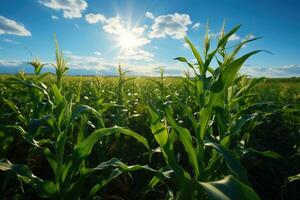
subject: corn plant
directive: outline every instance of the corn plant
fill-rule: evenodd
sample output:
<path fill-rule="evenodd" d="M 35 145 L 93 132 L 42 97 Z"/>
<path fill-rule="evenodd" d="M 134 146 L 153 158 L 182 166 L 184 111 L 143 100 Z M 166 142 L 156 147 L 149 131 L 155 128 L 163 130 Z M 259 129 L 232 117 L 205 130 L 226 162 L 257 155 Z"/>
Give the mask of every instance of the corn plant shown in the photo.
<path fill-rule="evenodd" d="M 249 57 L 260 51 L 254 51 L 239 57 L 236 56 L 243 45 L 259 38 L 249 39 L 249 38 L 234 46 L 231 52 L 227 53 L 228 49 L 226 45 L 230 37 L 241 27 L 237 26 L 226 34 L 223 27 L 215 49 L 210 52 L 210 37 L 207 31 L 204 41 L 204 54 L 203 58 L 187 37 L 184 41 L 189 44 L 193 54 L 197 60 L 197 64 L 192 64 L 183 57 L 175 58 L 178 60 L 187 64 L 193 70 L 195 77 L 187 82 L 193 87 L 193 93 L 196 97 L 196 101 L 199 109 L 195 117 L 189 105 L 185 105 L 179 99 L 177 102 L 182 108 L 185 113 L 192 124 L 192 128 L 185 128 L 179 125 L 174 118 L 172 109 L 169 107 L 165 107 L 165 113 L 163 117 L 156 113 L 154 108 L 150 105 L 149 112 L 152 132 L 160 148 L 165 161 L 168 167 L 174 171 L 172 178 L 175 189 L 176 199 L 206 199 L 206 195 L 211 199 L 259 199 L 248 180 L 246 171 L 239 160 L 241 152 L 231 148 L 236 135 L 240 140 L 241 129 L 246 122 L 253 120 L 255 115 L 243 118 L 242 114 L 236 116 L 232 116 L 230 106 L 233 106 L 235 99 L 233 100 L 231 92 L 240 68 Z M 179 164 L 176 154 L 176 147 L 178 142 L 182 145 L 188 158 L 189 168 L 185 168 Z M 150 184 L 151 188 L 160 181 L 167 182 L 166 180 L 159 180 L 155 177 Z M 215 68 L 211 67 L 211 62 L 214 57 L 219 65 Z M 246 98 L 241 89 L 239 98 Z"/>
<path fill-rule="evenodd" d="M 67 72 L 69 68 L 68 69 L 67 60 L 65 58 L 63 53 L 62 50 L 60 50 L 58 42 L 56 36 L 56 34 L 54 34 L 55 45 L 56 49 L 55 53 L 56 63 L 52 65 L 55 67 L 56 73 L 56 79 L 57 77 L 56 83 L 59 88 L 61 88 L 62 83 L 62 79 L 63 75 Z"/>
<path fill-rule="evenodd" d="M 36 58 L 29 62 L 27 63 L 34 67 L 34 71 L 35 75 L 39 75 L 42 69 L 46 64 L 41 62 L 40 60 Z"/>
<path fill-rule="evenodd" d="M 144 137 L 128 129 L 119 127 L 105 128 L 104 120 L 101 114 L 90 106 L 84 105 L 78 105 L 74 106 L 72 94 L 69 99 L 63 95 L 62 85 L 61 81 L 67 65 L 61 53 L 59 53 L 57 41 L 56 40 L 57 70 L 57 82 L 48 89 L 41 81 L 33 80 L 26 80 L 13 78 L 6 82 L 6 84 L 26 86 L 31 94 L 37 95 L 38 99 L 34 96 L 31 100 L 35 103 L 44 102 L 45 108 L 37 115 L 29 116 L 22 124 L 18 125 L 13 124 L 1 126 L 1 132 L 8 134 L 12 130 L 32 146 L 31 150 L 42 155 L 47 159 L 49 168 L 52 172 L 53 176 L 45 180 L 34 175 L 29 165 L 21 164 L 13 164 L 7 159 L 0 159 L 0 170 L 5 171 L 11 171 L 16 174 L 18 178 L 21 182 L 32 186 L 40 197 L 54 199 L 76 199 L 83 197 L 90 199 L 94 197 L 102 187 L 125 172 L 140 170 L 145 170 L 163 177 L 163 173 L 142 165 L 135 165 L 129 166 L 115 158 L 100 163 L 91 167 L 89 157 L 95 144 L 99 144 L 105 137 L 123 134 L 135 139 L 149 149 L 149 145 Z M 11 142 L 14 137 L 6 137 L 6 142 Z M 11 102 L 6 103 L 13 108 L 16 106 Z M 83 184 L 87 190 L 80 190 Z M 86 130 L 94 130 L 89 135 Z M 20 112 L 20 120 L 24 118 Z M 40 107 L 32 111 L 37 110 L 42 110 Z M 43 131 L 49 132 L 44 135 Z M 104 174 L 98 173 L 104 171 Z M 88 182 L 92 184 L 85 185 Z"/>

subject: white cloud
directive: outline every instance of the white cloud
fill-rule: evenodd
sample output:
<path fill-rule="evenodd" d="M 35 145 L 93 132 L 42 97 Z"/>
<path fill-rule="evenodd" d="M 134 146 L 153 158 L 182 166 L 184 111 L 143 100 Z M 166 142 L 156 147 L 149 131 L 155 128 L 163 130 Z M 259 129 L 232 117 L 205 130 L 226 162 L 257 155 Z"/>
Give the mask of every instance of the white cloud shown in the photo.
<path fill-rule="evenodd" d="M 183 45 L 186 49 L 190 49 L 188 48 L 190 47 L 188 43 L 184 42 Z"/>
<path fill-rule="evenodd" d="M 142 26 L 138 26 L 134 27 L 130 30 L 128 30 L 126 29 L 124 24 L 119 16 L 114 17 L 109 18 L 105 21 L 105 25 L 103 26 L 103 30 L 108 33 L 109 33 L 118 37 L 122 37 L 124 33 L 129 32 L 134 36 L 134 44 L 133 48 L 138 48 L 150 43 L 151 41 L 143 35 L 145 31 L 148 27 L 147 25 Z"/>
<path fill-rule="evenodd" d="M 193 29 L 197 30 L 200 26 L 200 23 L 198 23 L 200 22 L 196 23 L 192 26 L 192 30 Z"/>
<path fill-rule="evenodd" d="M 142 36 L 148 27 L 147 25 L 141 26 L 137 26 L 130 29 L 126 28 L 124 23 L 119 16 L 112 17 L 108 18 L 101 14 L 87 14 L 85 18 L 87 22 L 91 24 L 102 23 L 103 25 L 102 27 L 104 31 L 111 34 L 115 36 L 119 36 L 127 32 L 129 32 L 135 36 L 136 41 L 134 42 L 138 44 L 137 46 L 142 46 L 151 42 L 148 38 Z"/>
<path fill-rule="evenodd" d="M 30 31 L 26 29 L 24 25 L 17 22 L 11 19 L 6 18 L 2 16 L 0 16 L 0 35 L 2 34 L 6 34 L 22 36 L 31 36 L 31 32 Z"/>
<path fill-rule="evenodd" d="M 130 56 L 130 59 L 129 59 L 125 57 L 126 55 L 121 55 L 124 57 L 118 57 L 119 61 L 114 62 L 110 62 L 104 61 L 102 57 L 96 56 L 86 56 L 76 55 L 72 54 L 67 56 L 68 57 L 69 65 L 70 69 L 81 70 L 95 70 L 99 72 L 101 75 L 101 72 L 111 75 L 112 74 L 116 74 L 117 70 L 117 66 L 121 63 L 122 66 L 126 66 L 124 69 L 132 71 L 134 74 L 139 75 L 149 75 L 149 71 L 151 71 L 148 66 L 151 65 L 146 63 L 141 64 L 139 60 L 139 64 L 133 62 L 141 59 L 137 59 L 131 60 L 132 56 L 132 55 L 129 54 L 135 54 L 133 57 L 140 56 L 142 57 L 149 56 L 151 57 L 151 55 L 147 55 L 147 52 L 143 52 L 143 50 L 140 50 L 139 55 L 134 51 L 129 51 L 127 55 L 128 56 Z M 155 66 L 157 67 L 158 66 L 153 64 L 151 66 Z"/>
<path fill-rule="evenodd" d="M 142 49 L 138 48 L 136 49 L 129 49 L 121 53 L 122 54 L 118 56 L 118 59 L 123 60 L 138 60 L 151 61 L 153 59 L 154 55 L 154 54 L 151 53 Z"/>
<path fill-rule="evenodd" d="M 115 35 L 120 35 L 125 29 L 122 23 L 121 24 L 121 20 L 119 16 L 114 17 L 109 18 L 105 21 L 105 25 L 103 26 L 103 30 L 108 33 Z"/>
<path fill-rule="evenodd" d="M 230 41 L 234 41 L 242 39 L 241 38 L 241 37 L 234 33 L 234 34 L 230 36 L 228 40 Z"/>
<path fill-rule="evenodd" d="M 72 54 L 67 56 L 68 57 L 70 69 L 94 69 L 101 70 L 106 69 L 103 65 L 104 63 L 103 59 L 99 57 L 91 56 L 84 56 L 74 55 Z"/>
<path fill-rule="evenodd" d="M 147 30 L 148 26 L 146 25 L 138 27 L 134 27 L 132 31 L 134 34 L 141 35 Z"/>
<path fill-rule="evenodd" d="M 94 55 L 101 56 L 102 55 L 101 52 L 96 51 L 95 50 Z"/>
<path fill-rule="evenodd" d="M 131 74 L 136 75 L 147 75 L 149 76 L 153 70 L 149 67 L 149 64 L 143 65 L 145 64 L 137 64 L 133 62 L 130 62 L 128 59 L 120 57 L 118 62 L 107 62 L 98 56 L 97 57 L 93 56 L 87 56 L 72 55 L 68 56 L 69 59 L 69 63 L 70 71 L 75 70 L 80 70 L 81 75 L 83 71 L 90 73 L 96 71 L 98 74 L 115 75 L 117 74 L 117 68 L 120 63 L 121 65 L 123 70 L 128 70 L 132 72 Z"/>
<path fill-rule="evenodd" d="M 147 11 L 145 14 L 145 18 L 146 17 L 150 19 L 154 19 L 155 17 L 153 14 L 153 13 Z"/>
<path fill-rule="evenodd" d="M 229 37 L 228 40 L 229 41 L 236 41 L 241 39 L 241 37 L 235 33 Z M 221 32 L 216 33 L 210 32 L 209 33 L 210 37 L 219 37 L 221 34 Z"/>
<path fill-rule="evenodd" d="M 243 39 L 240 41 L 245 42 L 243 41 L 254 39 L 255 37 L 252 33 L 250 36 Z"/>
<path fill-rule="evenodd" d="M 157 17 L 154 19 L 154 23 L 151 28 L 152 28 L 152 30 L 149 34 L 150 39 L 151 38 L 162 38 L 168 36 L 170 36 L 175 39 L 179 39 L 183 38 L 186 34 L 188 30 L 188 25 L 192 24 L 192 22 L 189 15 L 185 14 L 182 14 L 176 13 L 174 14 L 162 15 Z"/>
<path fill-rule="evenodd" d="M 8 43 L 15 44 L 21 44 L 19 42 L 9 39 L 5 38 L 4 40 L 3 38 L 3 41 Z"/>
<path fill-rule="evenodd" d="M 39 0 L 39 2 L 45 6 L 55 10 L 56 11 L 61 11 L 62 9 L 64 18 L 70 18 L 68 19 L 76 18 L 80 18 L 82 17 L 82 13 L 88 6 L 87 2 L 84 0 Z"/>
<path fill-rule="evenodd" d="M 58 20 L 59 18 L 57 16 L 53 15 L 50 17 L 54 20 Z"/>
<path fill-rule="evenodd" d="M 249 37 L 249 39 L 254 39 L 255 37 L 255 36 L 251 34 Z"/>
<path fill-rule="evenodd" d="M 66 54 L 72 54 L 72 52 L 71 51 L 63 50 L 63 53 Z"/>
<path fill-rule="evenodd" d="M 221 33 L 220 32 L 216 33 L 214 33 L 209 30 L 208 34 L 210 38 L 211 37 L 219 37 Z"/>
<path fill-rule="evenodd" d="M 295 65 L 287 65 L 276 67 L 261 67 L 257 66 L 245 65 L 241 68 L 241 73 L 254 77 L 299 77 L 300 75 L 300 65 L 293 64 Z"/>
<path fill-rule="evenodd" d="M 251 34 L 248 39 L 247 37 L 247 41 L 248 40 L 250 39 L 250 40 L 255 38 L 255 36 Z M 247 48 L 248 46 L 249 45 L 245 44 L 241 47 L 243 48 Z M 246 38 L 245 38 L 241 40 L 241 42 L 245 42 L 246 40 Z"/>
<path fill-rule="evenodd" d="M 126 70 L 130 71 L 130 75 L 143 76 L 158 76 L 160 75 L 160 71 L 158 70 L 158 66 L 163 67 L 165 71 L 164 75 L 169 76 L 179 76 L 183 75 L 184 69 L 188 69 L 184 67 L 176 62 L 167 63 L 161 62 L 156 62 L 140 63 L 130 62 L 128 63 L 121 63 L 122 68 L 125 70 Z"/>
<path fill-rule="evenodd" d="M 103 15 L 99 13 L 97 14 L 90 13 L 86 15 L 85 16 L 86 21 L 90 24 L 94 24 L 99 22 L 104 23 L 106 21 L 106 17 Z"/>
<path fill-rule="evenodd" d="M 144 35 L 149 26 L 145 25 L 141 26 L 137 26 L 130 28 L 127 27 L 125 22 L 118 16 L 108 18 L 100 14 L 88 14 L 85 18 L 88 23 L 92 24 L 101 23 L 102 25 L 102 29 L 107 33 L 111 34 L 118 43 L 122 43 L 128 39 L 132 39 L 132 43 L 130 45 L 130 49 L 124 49 L 119 52 L 118 59 L 127 60 L 143 60 L 150 61 L 154 56 L 153 54 L 141 48 L 152 41 Z M 120 48 L 122 49 L 122 45 Z"/>
<path fill-rule="evenodd" d="M 23 61 L 13 60 L 1 60 L 0 58 L 0 66 L 9 67 L 9 66 L 16 67 L 14 66 L 19 66 L 24 63 Z"/>

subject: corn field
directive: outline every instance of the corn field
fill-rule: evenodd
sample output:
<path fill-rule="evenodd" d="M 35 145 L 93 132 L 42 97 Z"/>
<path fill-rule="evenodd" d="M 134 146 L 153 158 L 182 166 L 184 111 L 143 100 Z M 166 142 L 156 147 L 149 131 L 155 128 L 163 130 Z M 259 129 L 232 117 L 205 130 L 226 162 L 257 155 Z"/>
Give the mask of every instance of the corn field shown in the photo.
<path fill-rule="evenodd" d="M 179 199 L 220 200 L 299 199 L 300 161 L 300 79 L 251 79 L 238 73 L 248 58 L 262 52 L 254 51 L 241 55 L 240 51 L 243 46 L 260 38 L 249 38 L 234 46 L 227 46 L 228 39 L 237 32 L 240 26 L 236 26 L 227 33 L 223 28 L 214 48 L 212 48 L 209 32 L 204 39 L 203 51 L 199 52 L 189 39 L 185 38 L 196 61 L 189 61 L 183 57 L 174 58 L 190 68 L 182 78 L 164 77 L 164 68 L 160 68 L 160 77 L 151 78 L 133 77 L 119 65 L 117 77 L 67 77 L 68 61 L 61 50 L 55 36 L 56 49 L 55 54 L 56 60 L 53 66 L 55 74 L 41 72 L 45 64 L 37 58 L 28 63 L 34 68 L 34 74 L 19 73 L 14 76 L 0 76 L 0 199 Z"/>

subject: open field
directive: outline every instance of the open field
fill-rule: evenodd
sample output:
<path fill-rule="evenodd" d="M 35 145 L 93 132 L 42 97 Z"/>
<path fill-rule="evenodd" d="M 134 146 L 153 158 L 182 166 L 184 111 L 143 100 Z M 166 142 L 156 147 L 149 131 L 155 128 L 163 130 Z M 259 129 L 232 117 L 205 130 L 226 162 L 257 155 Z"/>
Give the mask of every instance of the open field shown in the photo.
<path fill-rule="evenodd" d="M 194 74 L 179 78 L 164 77 L 164 70 L 160 67 L 160 78 L 131 77 L 119 67 L 117 77 L 78 77 L 64 76 L 68 70 L 68 64 L 56 40 L 56 51 L 55 74 L 41 73 L 43 65 L 37 58 L 30 63 L 35 70 L 35 75 L 28 75 L 22 72 L 15 75 L 0 75 L 0 199 L 35 199 L 40 198 L 61 199 L 194 199 L 225 200 L 232 199 L 255 200 L 259 199 L 274 200 L 279 199 L 294 200 L 299 199 L 300 145 L 300 79 L 251 79 L 239 75 L 239 70 L 247 59 L 260 51 L 253 51 L 244 55 L 237 54 L 243 45 L 257 38 L 249 38 L 227 51 L 226 45 L 228 38 L 238 30 L 239 25 L 227 33 L 222 31 L 215 50 L 210 49 L 210 40 L 207 33 L 204 42 L 204 56 L 200 55 L 191 42 L 185 37 L 197 62 L 193 65 L 183 57 L 175 58 L 190 67 Z M 218 64 L 215 68 L 210 67 L 213 57 L 218 57 Z"/>
<path fill-rule="evenodd" d="M 294 186 L 287 184 L 287 177 L 295 174 L 300 170 L 299 139 L 299 129 L 300 125 L 299 112 L 287 111 L 286 107 L 299 109 L 300 95 L 300 79 L 264 79 L 250 90 L 254 95 L 248 98 L 246 105 L 250 106 L 260 102 L 268 102 L 265 106 L 257 108 L 256 113 L 263 113 L 255 126 L 245 125 L 239 130 L 243 133 L 248 132 L 250 138 L 246 148 L 255 148 L 262 151 L 271 150 L 283 156 L 285 159 L 277 159 L 258 156 L 243 160 L 246 169 L 250 180 L 258 194 L 264 199 L 275 199 L 280 195 L 287 195 L 287 199 L 297 199 L 297 191 L 293 191 Z M 179 107 L 171 94 L 177 94 L 181 101 L 187 102 L 194 113 L 199 108 L 188 102 L 193 100 L 188 98 L 191 91 L 186 91 L 185 78 L 168 78 L 164 79 L 165 94 L 161 94 L 161 86 L 152 80 L 159 81 L 159 78 L 132 78 L 121 85 L 118 77 L 109 78 L 103 77 L 64 77 L 62 93 L 68 101 L 72 100 L 75 111 L 77 105 L 87 105 L 101 113 L 105 126 L 110 127 L 116 125 L 127 127 L 144 136 L 148 141 L 152 150 L 157 147 L 150 129 L 149 115 L 147 109 L 149 104 L 162 108 L 165 103 L 173 109 L 177 121 L 184 127 L 191 127 L 190 123 L 185 116 L 186 112 Z M 55 133 L 50 121 L 52 113 L 50 108 L 44 108 L 38 100 L 40 94 L 34 94 L 35 89 L 14 83 L 3 83 L 14 76 L 1 76 L 1 148 L 1 157 L 8 158 L 11 162 L 27 164 L 33 172 L 39 177 L 47 180 L 54 176 L 51 172 L 51 167 L 36 147 L 28 145 L 28 141 L 22 139 L 23 135 L 17 135 L 19 130 L 3 128 L 7 125 L 17 125 L 27 131 L 31 130 L 34 138 L 38 141 L 45 140 L 55 141 Z M 116 157 L 129 164 L 149 164 L 147 150 L 131 139 L 121 136 L 111 136 L 95 146 L 89 160 L 91 167 L 112 157 Z M 118 191 L 118 195 L 125 199 L 138 198 L 137 194 L 141 193 L 151 178 L 150 174 L 138 172 L 142 174 L 132 174 L 140 177 L 132 179 L 127 175 L 122 175 L 111 182 L 100 194 L 105 197 L 113 196 L 114 191 Z M 75 119 L 72 133 L 76 134 L 81 131 L 88 135 L 96 129 L 96 120 L 92 115 L 84 114 Z M 2 187 L 1 194 L 9 198 L 22 193 L 16 177 L 1 172 Z M 154 154 L 149 166 L 158 169 L 164 162 L 159 155 Z M 154 195 L 160 197 L 167 188 L 161 186 L 144 198 L 152 199 Z M 30 198 L 36 195 L 32 188 L 25 186 L 25 197 Z M 51 85 L 55 80 L 54 76 L 43 82 L 47 85 L 47 90 L 51 96 Z M 67 149 L 72 148 L 72 144 L 77 136 L 70 134 L 67 144 Z M 188 166 L 188 162 L 183 156 L 179 161 L 184 166 Z M 178 146 L 177 156 L 184 155 L 184 150 Z M 286 187 L 294 192 L 286 192 Z M 30 79 L 37 79 L 29 75 Z"/>

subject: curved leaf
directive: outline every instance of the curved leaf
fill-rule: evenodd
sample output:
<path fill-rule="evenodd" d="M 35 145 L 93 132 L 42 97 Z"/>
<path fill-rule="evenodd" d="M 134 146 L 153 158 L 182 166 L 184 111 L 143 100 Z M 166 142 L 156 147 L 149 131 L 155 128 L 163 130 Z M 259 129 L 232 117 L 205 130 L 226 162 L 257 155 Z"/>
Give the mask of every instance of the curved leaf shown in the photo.
<path fill-rule="evenodd" d="M 229 150 L 223 147 L 216 143 L 211 142 L 207 142 L 206 141 L 205 146 L 210 146 L 214 148 L 219 154 L 221 154 L 226 162 L 227 165 L 231 171 L 235 174 L 245 183 L 249 184 L 248 178 L 247 177 L 247 173 L 245 169 L 240 162 L 240 161 L 235 158 Z"/>
<path fill-rule="evenodd" d="M 5 171 L 12 171 L 17 175 L 20 180 L 27 184 L 31 185 L 38 193 L 41 197 L 45 197 L 53 199 L 55 199 L 57 195 L 57 192 L 56 187 L 54 183 L 50 181 L 45 181 L 41 179 L 34 175 L 30 169 L 26 165 L 20 164 L 12 164 L 10 161 L 6 160 L 0 160 L 0 170 Z"/>
<path fill-rule="evenodd" d="M 210 182 L 199 182 L 199 183 L 204 189 L 207 193 L 209 197 L 210 200 L 260 200 L 259 196 L 258 196 L 252 188 L 242 183 L 232 176 L 228 176 L 224 178 L 224 179 L 216 181 Z"/>

